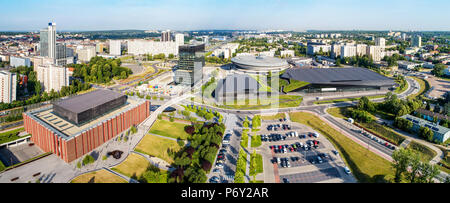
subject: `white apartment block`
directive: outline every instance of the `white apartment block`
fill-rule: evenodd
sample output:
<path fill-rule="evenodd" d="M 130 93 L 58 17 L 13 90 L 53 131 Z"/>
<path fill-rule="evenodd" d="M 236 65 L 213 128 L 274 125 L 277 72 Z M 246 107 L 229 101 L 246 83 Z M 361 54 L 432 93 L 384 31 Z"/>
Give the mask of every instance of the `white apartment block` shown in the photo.
<path fill-rule="evenodd" d="M 82 62 L 89 62 L 91 59 L 92 58 L 96 56 L 96 47 L 94 46 L 78 46 L 76 50 L 76 52 L 78 56 L 78 60 Z"/>
<path fill-rule="evenodd" d="M 350 57 L 356 56 L 357 52 L 356 46 L 352 45 L 345 45 L 341 47 L 341 58 Z"/>
<path fill-rule="evenodd" d="M 154 55 L 159 54 L 163 54 L 167 57 L 171 54 L 178 55 L 178 46 L 177 42 L 170 41 L 164 42 L 158 42 L 147 40 L 131 40 L 129 41 L 128 42 L 128 54 L 137 55 L 151 54 Z"/>
<path fill-rule="evenodd" d="M 293 50 L 284 50 L 280 52 L 280 55 L 283 57 L 294 57 L 295 55 L 295 51 Z"/>
<path fill-rule="evenodd" d="M 181 34 L 179 33 L 175 35 L 175 41 L 178 46 L 184 45 L 184 34 Z"/>
<path fill-rule="evenodd" d="M 331 57 L 336 58 L 341 55 L 341 47 L 342 45 L 337 44 L 333 44 L 331 47 Z"/>
<path fill-rule="evenodd" d="M 17 77 L 17 75 L 13 73 L 6 71 L 0 71 L 0 102 L 5 103 L 10 103 L 16 100 Z"/>
<path fill-rule="evenodd" d="M 386 46 L 386 42 L 385 38 L 379 37 L 380 38 L 376 38 L 375 42 L 375 46 L 378 46 L 382 48 L 383 50 Z"/>
<path fill-rule="evenodd" d="M 121 51 L 121 41 L 119 40 L 110 40 L 109 43 L 109 47 L 110 55 L 117 56 L 121 56 L 122 52 Z"/>
<path fill-rule="evenodd" d="M 37 74 L 37 78 L 40 83 L 41 83 L 44 90 L 44 91 L 49 92 L 53 89 L 54 90 L 58 92 L 60 91 L 63 86 L 69 86 L 69 72 L 67 68 L 60 66 L 48 65 L 45 65 L 41 66 L 35 66 L 35 70 Z"/>
<path fill-rule="evenodd" d="M 365 44 L 357 44 L 356 47 L 356 55 L 360 56 L 364 56 L 367 55 L 367 47 L 369 47 Z"/>
<path fill-rule="evenodd" d="M 381 61 L 382 57 L 382 48 L 379 46 L 368 46 L 367 49 L 367 55 L 371 57 L 372 57 L 373 61 Z"/>

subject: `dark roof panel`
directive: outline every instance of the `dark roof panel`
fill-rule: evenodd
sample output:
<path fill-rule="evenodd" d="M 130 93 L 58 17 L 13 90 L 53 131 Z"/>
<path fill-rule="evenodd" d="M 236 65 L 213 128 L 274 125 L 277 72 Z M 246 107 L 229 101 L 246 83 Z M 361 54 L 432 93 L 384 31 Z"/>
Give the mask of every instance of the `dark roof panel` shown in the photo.
<path fill-rule="evenodd" d="M 85 94 L 75 96 L 71 98 L 65 99 L 55 103 L 54 105 L 56 105 L 62 108 L 69 110 L 74 113 L 81 113 L 85 111 L 94 107 L 98 106 L 125 96 L 125 95 L 115 92 L 111 90 L 103 89 L 99 89 Z"/>

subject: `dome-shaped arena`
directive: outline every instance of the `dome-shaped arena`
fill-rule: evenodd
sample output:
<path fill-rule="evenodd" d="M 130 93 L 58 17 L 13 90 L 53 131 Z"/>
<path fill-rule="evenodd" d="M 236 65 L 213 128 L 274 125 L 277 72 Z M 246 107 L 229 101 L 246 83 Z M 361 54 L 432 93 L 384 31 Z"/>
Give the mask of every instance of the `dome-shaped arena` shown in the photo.
<path fill-rule="evenodd" d="M 236 68 L 246 72 L 270 72 L 268 71 L 276 72 L 284 70 L 288 68 L 289 68 L 289 64 L 285 60 L 277 58 L 265 56 L 238 56 L 231 59 L 232 63 L 234 64 Z"/>

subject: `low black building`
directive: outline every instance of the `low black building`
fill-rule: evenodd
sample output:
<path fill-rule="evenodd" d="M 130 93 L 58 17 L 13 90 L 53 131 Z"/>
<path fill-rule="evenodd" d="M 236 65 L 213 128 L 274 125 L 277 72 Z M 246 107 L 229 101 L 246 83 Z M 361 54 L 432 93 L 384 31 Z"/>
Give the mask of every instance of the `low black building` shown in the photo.
<path fill-rule="evenodd" d="M 61 117 L 74 124 L 79 125 L 88 121 L 92 120 L 113 110 L 126 104 L 127 96 L 110 90 L 103 89 L 99 89 L 85 94 L 75 96 L 71 98 L 61 100 L 53 104 L 53 112 L 57 115 Z"/>
<path fill-rule="evenodd" d="M 362 91 L 368 91 L 372 90 L 387 91 L 397 85 L 394 80 L 365 68 L 300 68 L 296 69 L 289 69 L 279 77 L 288 81 L 291 79 L 310 83 L 310 84 L 293 91 L 296 92 L 312 93 L 329 92 L 339 92 Z"/>

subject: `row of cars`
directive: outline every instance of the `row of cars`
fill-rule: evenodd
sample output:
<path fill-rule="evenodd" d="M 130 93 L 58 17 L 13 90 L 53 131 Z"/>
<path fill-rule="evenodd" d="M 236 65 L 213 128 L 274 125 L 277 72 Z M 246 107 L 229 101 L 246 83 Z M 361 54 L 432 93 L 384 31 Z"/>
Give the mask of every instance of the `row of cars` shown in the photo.
<path fill-rule="evenodd" d="M 291 130 L 291 126 L 287 124 L 270 124 L 269 126 L 268 124 L 267 130 L 270 131 L 277 131 L 282 129 L 283 130 Z"/>
<path fill-rule="evenodd" d="M 284 135 L 280 134 L 275 134 L 275 133 L 268 135 L 261 135 L 261 141 L 264 142 L 274 142 L 286 140 L 288 138 L 293 138 L 306 139 L 307 137 L 307 136 L 316 138 L 320 137 L 318 133 L 309 133 L 306 135 L 299 135 L 298 132 L 294 131 L 293 132 L 289 132 Z"/>
<path fill-rule="evenodd" d="M 306 151 L 309 151 L 313 147 L 317 149 L 319 147 L 320 141 L 316 140 L 308 140 L 305 144 L 301 142 L 297 142 L 293 144 L 289 145 L 288 144 L 282 145 L 272 145 L 268 147 L 276 153 L 288 153 L 288 151 L 291 152 L 297 152 L 301 150 L 302 149 Z"/>
<path fill-rule="evenodd" d="M 374 141 L 388 148 L 388 149 L 395 150 L 396 148 L 396 147 L 388 142 L 385 141 L 380 138 L 377 137 L 370 134 L 366 132 L 362 132 L 362 136 L 363 135 L 368 138 L 369 138 Z"/>

